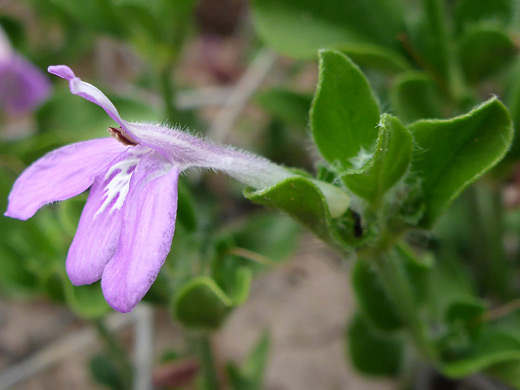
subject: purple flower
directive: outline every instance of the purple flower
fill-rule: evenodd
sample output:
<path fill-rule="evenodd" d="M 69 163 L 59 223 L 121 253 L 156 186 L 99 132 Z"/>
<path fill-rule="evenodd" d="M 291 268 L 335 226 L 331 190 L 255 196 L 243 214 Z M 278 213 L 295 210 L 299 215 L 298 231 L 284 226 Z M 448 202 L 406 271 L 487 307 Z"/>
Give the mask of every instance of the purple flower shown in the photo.
<path fill-rule="evenodd" d="M 51 85 L 47 78 L 39 69 L 19 55 L 12 49 L 4 32 L 0 28 L 0 107 L 7 115 L 21 115 L 31 111 L 47 98 L 50 92 Z"/>
<path fill-rule="evenodd" d="M 95 139 L 66 146 L 49 153 L 28 167 L 16 181 L 10 194 L 6 216 L 25 220 L 33 216 L 37 210 L 46 204 L 67 199 L 81 193 L 91 187 L 88 199 L 80 219 L 77 231 L 68 253 L 66 267 L 70 279 L 74 285 L 90 284 L 100 279 L 105 299 L 116 310 L 129 313 L 144 296 L 156 278 L 169 252 L 174 232 L 177 207 L 177 186 L 179 173 L 190 167 L 202 167 L 222 171 L 256 189 L 270 186 L 293 175 L 289 170 L 246 152 L 214 144 L 181 131 L 157 125 L 128 122 L 122 119 L 114 106 L 100 90 L 76 77 L 69 67 L 61 65 L 49 67 L 49 72 L 68 80 L 71 92 L 99 105 L 121 127 L 108 129 L 113 138 Z M 348 204 L 348 196 L 329 184 L 320 184 L 325 196 L 334 200 L 331 214 L 343 214 Z"/>

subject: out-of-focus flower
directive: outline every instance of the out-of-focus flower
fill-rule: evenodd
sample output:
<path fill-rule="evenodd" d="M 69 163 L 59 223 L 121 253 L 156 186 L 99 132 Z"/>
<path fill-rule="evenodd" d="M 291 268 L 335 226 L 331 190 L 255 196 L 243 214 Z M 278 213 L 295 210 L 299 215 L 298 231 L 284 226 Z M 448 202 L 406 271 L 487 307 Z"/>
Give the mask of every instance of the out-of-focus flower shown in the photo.
<path fill-rule="evenodd" d="M 17 180 L 9 196 L 7 216 L 24 220 L 32 217 L 39 208 L 51 202 L 64 200 L 79 194 L 91 187 L 90 194 L 80 219 L 77 231 L 68 253 L 66 267 L 70 279 L 74 285 L 90 284 L 100 279 L 105 299 L 116 310 L 123 312 L 131 311 L 147 292 L 156 278 L 169 252 L 174 232 L 177 207 L 177 188 L 179 173 L 190 167 L 201 167 L 222 171 L 250 186 L 258 189 L 268 187 L 294 175 L 288 170 L 258 156 L 226 146 L 220 146 L 178 130 L 152 124 L 132 123 L 123 120 L 110 100 L 96 87 L 77 78 L 69 67 L 61 65 L 49 67 L 49 72 L 68 80 L 71 92 L 99 105 L 121 127 L 108 129 L 113 138 L 95 139 L 66 146 L 49 153 L 28 167 Z M 349 198 L 344 192 L 326 183 L 319 183 L 326 197 L 333 198 L 331 214 L 342 214 L 348 205 Z"/>
<path fill-rule="evenodd" d="M 48 97 L 51 88 L 51 84 L 44 73 L 13 50 L 3 30 L 0 28 L 0 108 L 6 115 L 17 116 L 25 114 L 33 110 Z"/>

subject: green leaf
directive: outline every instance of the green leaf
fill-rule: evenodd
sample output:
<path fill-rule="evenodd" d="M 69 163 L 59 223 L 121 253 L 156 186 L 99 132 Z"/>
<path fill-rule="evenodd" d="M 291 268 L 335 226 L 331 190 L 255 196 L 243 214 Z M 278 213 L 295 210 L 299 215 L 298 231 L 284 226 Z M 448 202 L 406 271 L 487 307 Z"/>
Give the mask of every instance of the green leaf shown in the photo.
<path fill-rule="evenodd" d="M 73 286 L 64 272 L 60 274 L 66 303 L 73 312 L 82 318 L 87 319 L 93 319 L 100 318 L 111 310 L 104 298 L 99 282 L 91 285 L 79 286 Z"/>
<path fill-rule="evenodd" d="M 511 361 L 520 360 L 520 340 L 514 336 L 505 332 L 489 329 L 481 336 L 479 341 L 473 344 L 470 350 L 465 355 L 452 360 L 443 362 L 440 367 L 443 374 L 449 377 L 458 378 L 464 377 L 491 367 L 497 364 Z"/>
<path fill-rule="evenodd" d="M 516 389 L 520 389 L 520 360 L 515 360 L 494 365 L 485 371 L 488 374 L 499 379 L 506 384 Z"/>
<path fill-rule="evenodd" d="M 256 95 L 256 100 L 261 106 L 264 109 L 274 117 L 279 119 L 289 124 L 303 128 L 307 127 L 308 119 L 308 114 L 312 101 L 312 97 L 306 94 L 279 88 L 274 88 L 269 90 L 261 92 Z"/>
<path fill-rule="evenodd" d="M 413 71 L 404 73 L 398 76 L 395 80 L 390 92 L 390 98 L 391 104 L 398 116 L 406 123 L 412 122 L 421 119 L 443 118 L 442 112 L 441 99 L 437 86 L 432 78 L 427 73 Z"/>
<path fill-rule="evenodd" d="M 421 61 L 420 65 L 435 75 L 437 80 L 446 84 L 450 83 L 450 51 L 450 39 L 446 23 L 447 17 L 444 5 L 445 0 L 421 0 L 422 6 L 422 12 L 417 19 L 412 29 L 410 40 L 413 47 Z"/>
<path fill-rule="evenodd" d="M 178 189 L 178 204 L 177 221 L 183 224 L 186 229 L 191 232 L 195 231 L 197 227 L 197 217 L 194 204 L 191 193 L 186 185 L 180 179 Z"/>
<path fill-rule="evenodd" d="M 89 364 L 89 368 L 92 375 L 97 382 L 104 385 L 109 387 L 112 390 L 125 390 L 124 381 L 122 381 L 118 374 L 118 370 L 106 352 L 95 356 L 90 360 Z"/>
<path fill-rule="evenodd" d="M 419 224 L 424 227 L 430 227 L 458 195 L 469 185 L 500 161 L 507 151 L 511 144 L 513 136 L 513 126 L 506 107 L 495 97 L 466 114 L 449 120 L 425 120 L 416 122 L 409 127 L 414 137 L 415 147 L 411 170 L 420 176 L 425 208 L 425 213 Z"/>
<path fill-rule="evenodd" d="M 510 22 L 514 13 L 512 0 L 495 0 L 491 1 L 487 0 L 457 0 L 455 4 L 454 16 L 456 33 L 460 33 L 467 29 L 473 25 L 486 21 L 505 26 Z"/>
<path fill-rule="evenodd" d="M 253 0 L 253 19 L 257 32 L 266 43 L 282 53 L 299 58 L 313 58 L 316 54 L 317 50 L 323 48 L 344 48 L 349 45 L 371 44 L 384 46 L 395 49 L 399 48 L 397 37 L 403 28 L 403 15 L 399 2 L 392 0 L 346 0 L 342 1 L 332 0 Z"/>
<path fill-rule="evenodd" d="M 386 192 L 405 174 L 409 167 L 412 153 L 412 136 L 408 130 L 403 126 L 397 118 L 387 114 L 383 114 L 379 126 L 379 133 L 376 145 L 375 153 L 362 172 L 344 176 L 343 179 L 348 188 L 359 196 L 374 203 L 378 203 Z"/>
<path fill-rule="evenodd" d="M 376 100 L 365 77 L 358 67 L 345 55 L 337 51 L 325 50 L 320 52 L 320 71 L 318 84 L 310 114 L 313 138 L 323 157 L 332 164 L 340 164 L 342 169 L 355 168 L 361 168 L 355 164 L 360 155 L 364 156 L 373 149 L 378 134 L 379 110 Z"/>
<path fill-rule="evenodd" d="M 186 326 L 206 330 L 213 330 L 219 328 L 223 322 L 231 308 L 232 304 L 231 300 L 213 280 L 207 277 L 198 277 L 186 283 L 180 290 L 175 298 L 173 308 L 175 317 Z"/>
<path fill-rule="evenodd" d="M 401 243 L 395 247 L 395 255 L 403 262 L 404 270 L 414 295 L 414 300 L 417 302 L 423 302 L 426 298 L 430 284 L 430 280 L 431 270 L 434 264 L 433 256 L 429 253 L 426 253 L 421 256 L 419 256 L 403 243 Z"/>
<path fill-rule="evenodd" d="M 327 201 L 315 182 L 303 177 L 291 177 L 271 187 L 257 191 L 246 189 L 244 193 L 245 197 L 258 204 L 282 210 L 312 231 L 319 237 L 325 241 L 343 248 L 349 248 L 360 244 L 366 236 L 357 237 L 354 218 L 347 213 L 339 218 L 332 220 Z"/>
<path fill-rule="evenodd" d="M 230 381 L 231 387 L 234 390 L 260 390 L 264 387 L 262 385 L 270 347 L 270 336 L 268 332 L 264 332 L 251 352 L 245 363 L 240 367 L 232 363 L 227 365 L 227 369 Z"/>
<path fill-rule="evenodd" d="M 400 372 L 403 364 L 404 345 L 401 339 L 397 337 L 377 333 L 371 326 L 371 324 L 367 322 L 359 314 L 354 316 L 346 335 L 346 344 L 350 358 L 354 367 L 362 373 L 367 375 L 396 377 Z"/>
<path fill-rule="evenodd" d="M 379 276 L 372 270 L 369 262 L 365 259 L 360 259 L 355 263 L 351 273 L 352 283 L 357 302 L 363 315 L 376 327 L 385 331 L 392 331 L 401 328 L 403 324 L 398 314 L 398 311 L 386 293 Z"/>
<path fill-rule="evenodd" d="M 361 67 L 374 69 L 389 74 L 410 70 L 411 66 L 409 62 L 402 56 L 395 51 L 380 46 L 370 45 L 347 45 L 343 50 L 341 46 L 337 48 L 347 55 L 357 64 Z"/>
<path fill-rule="evenodd" d="M 511 116 L 513 120 L 516 134 L 514 138 L 512 147 L 507 156 L 508 160 L 512 160 L 520 158 L 520 136 L 518 132 L 520 128 L 520 58 L 518 58 L 514 66 L 514 70 L 509 82 L 505 101 L 510 111 Z"/>
<path fill-rule="evenodd" d="M 512 62 L 516 58 L 517 50 L 516 46 L 510 36 L 500 29 L 482 27 L 469 30 L 461 39 L 458 46 L 458 55 L 467 80 L 469 83 L 477 83 L 492 75 L 496 74 Z"/>

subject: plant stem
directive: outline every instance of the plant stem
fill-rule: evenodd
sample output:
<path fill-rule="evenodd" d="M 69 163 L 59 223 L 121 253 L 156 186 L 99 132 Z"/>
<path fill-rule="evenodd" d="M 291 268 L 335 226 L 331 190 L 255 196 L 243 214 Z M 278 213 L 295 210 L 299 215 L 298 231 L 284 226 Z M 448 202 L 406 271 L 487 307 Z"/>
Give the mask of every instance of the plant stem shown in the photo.
<path fill-rule="evenodd" d="M 399 258 L 386 252 L 386 255 L 382 253 L 373 257 L 375 267 L 390 297 L 395 304 L 403 321 L 407 327 L 412 337 L 417 348 L 423 356 L 434 362 L 437 360 L 436 353 L 428 334 L 425 324 L 421 319 L 414 300 L 412 291 Z"/>
<path fill-rule="evenodd" d="M 118 371 L 118 376 L 121 380 L 125 389 L 131 389 L 133 386 L 133 366 L 125 350 L 114 335 L 105 325 L 102 320 L 95 320 L 94 323 L 99 336 L 103 342 L 111 359 L 113 360 Z"/>
<path fill-rule="evenodd" d="M 209 335 L 205 334 L 199 337 L 198 344 L 198 351 L 200 362 L 202 375 L 203 385 L 204 390 L 218 390 L 220 389 L 215 362 L 213 354 L 211 340 Z"/>
<path fill-rule="evenodd" d="M 503 212 L 503 208 L 500 191 L 492 189 L 485 185 L 476 184 L 471 188 L 470 192 L 473 209 L 472 216 L 474 220 L 473 227 L 473 255 L 479 268 L 479 273 L 480 281 L 483 286 L 488 292 L 502 299 L 507 299 L 511 297 L 511 275 L 512 275 L 503 244 L 504 217 Z"/>

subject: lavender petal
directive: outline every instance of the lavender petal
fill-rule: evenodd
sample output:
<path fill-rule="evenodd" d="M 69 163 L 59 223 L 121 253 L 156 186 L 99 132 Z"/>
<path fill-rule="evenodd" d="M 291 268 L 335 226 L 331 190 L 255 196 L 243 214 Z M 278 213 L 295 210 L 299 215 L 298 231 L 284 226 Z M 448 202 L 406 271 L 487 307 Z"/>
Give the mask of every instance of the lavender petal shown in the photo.
<path fill-rule="evenodd" d="M 155 280 L 170 250 L 172 238 L 174 234 L 177 205 L 177 187 L 179 171 L 179 166 L 169 166 L 158 154 L 151 154 L 143 157 L 132 178 L 130 191 L 124 207 L 123 225 L 118 248 L 113 258 L 108 264 L 103 272 L 101 284 L 106 301 L 116 310 L 122 312 L 130 312 L 144 296 Z M 165 167 L 171 168 L 168 172 L 164 174 Z"/>
<path fill-rule="evenodd" d="M 97 176 L 105 172 L 107 166 L 115 157 L 126 149 L 123 145 L 110 138 L 103 138 L 72 144 L 53 151 L 47 154 L 28 167 L 17 179 L 9 196 L 8 208 L 5 215 L 16 219 L 26 220 L 34 215 L 39 208 L 51 202 L 65 200 L 81 193 L 91 186 Z"/>
<path fill-rule="evenodd" d="M 48 66 L 48 72 L 69 81 L 69 85 L 71 93 L 80 96 L 104 109 L 107 114 L 125 130 L 127 130 L 125 121 L 120 116 L 116 108 L 110 100 L 96 87 L 91 84 L 84 82 L 79 78 L 75 76 L 74 72 L 67 66 L 64 65 Z"/>

